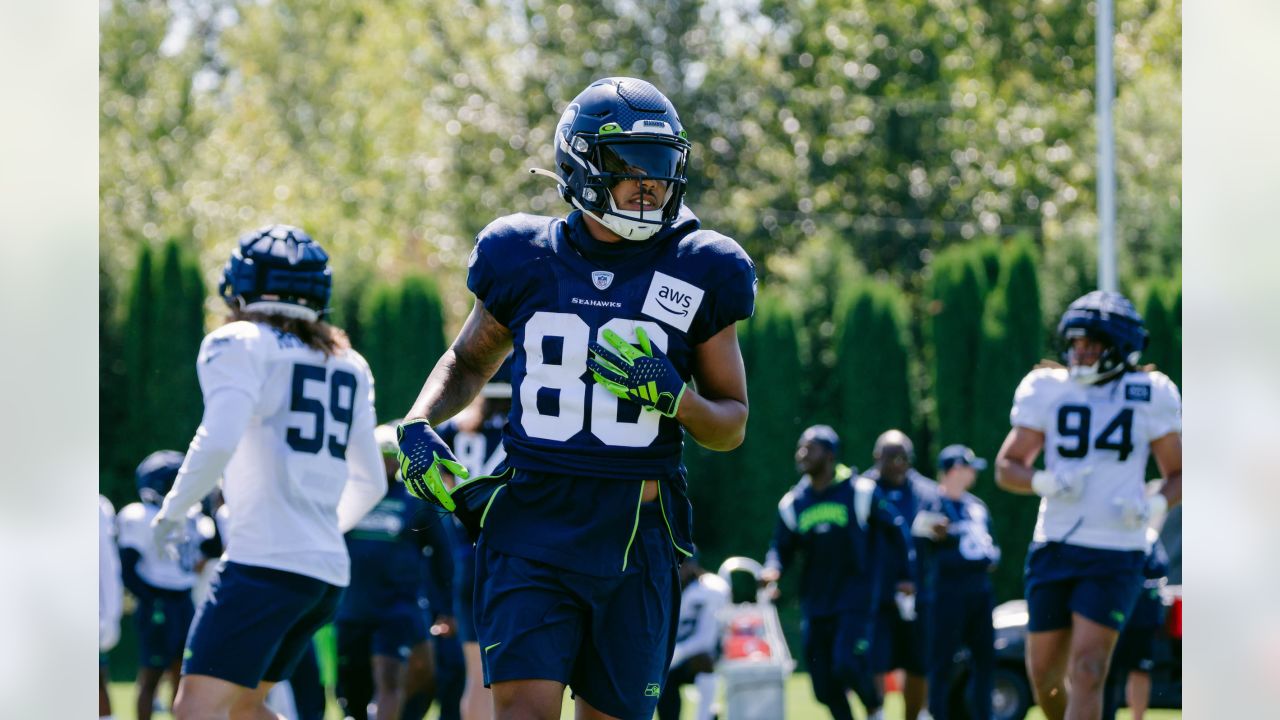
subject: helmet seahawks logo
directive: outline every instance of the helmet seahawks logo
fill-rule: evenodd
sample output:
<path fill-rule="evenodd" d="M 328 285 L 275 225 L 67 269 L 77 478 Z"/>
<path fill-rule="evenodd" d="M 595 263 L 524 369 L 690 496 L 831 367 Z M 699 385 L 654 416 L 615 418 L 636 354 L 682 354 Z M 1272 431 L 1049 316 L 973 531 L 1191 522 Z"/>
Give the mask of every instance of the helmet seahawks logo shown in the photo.
<path fill-rule="evenodd" d="M 607 271 L 594 271 L 591 275 L 594 286 L 599 290 L 604 290 L 610 287 L 614 277 L 614 273 Z"/>
<path fill-rule="evenodd" d="M 557 125 L 558 135 L 563 139 L 567 139 L 571 128 L 579 113 L 580 107 L 578 103 L 571 103 L 564 111 Z"/>

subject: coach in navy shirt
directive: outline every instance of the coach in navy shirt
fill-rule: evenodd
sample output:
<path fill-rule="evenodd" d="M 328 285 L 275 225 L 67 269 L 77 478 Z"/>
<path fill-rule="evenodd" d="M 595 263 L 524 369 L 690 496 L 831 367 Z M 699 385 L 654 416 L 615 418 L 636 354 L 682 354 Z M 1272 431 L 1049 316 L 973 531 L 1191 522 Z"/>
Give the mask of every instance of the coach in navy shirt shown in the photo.
<path fill-rule="evenodd" d="M 967 647 L 972 655 L 966 704 L 971 718 L 991 717 L 992 677 L 994 666 L 993 595 L 990 573 L 1001 554 L 991 538 L 988 509 L 984 503 L 968 491 L 987 462 L 967 447 L 959 444 L 945 447 L 938 456 L 939 492 L 935 502 L 924 504 L 912 532 L 923 542 L 924 594 L 932 594 L 931 602 L 924 603 L 930 641 L 928 660 L 929 709 L 935 720 L 945 720 L 950 716 L 947 701 L 953 659 L 960 647 Z"/>

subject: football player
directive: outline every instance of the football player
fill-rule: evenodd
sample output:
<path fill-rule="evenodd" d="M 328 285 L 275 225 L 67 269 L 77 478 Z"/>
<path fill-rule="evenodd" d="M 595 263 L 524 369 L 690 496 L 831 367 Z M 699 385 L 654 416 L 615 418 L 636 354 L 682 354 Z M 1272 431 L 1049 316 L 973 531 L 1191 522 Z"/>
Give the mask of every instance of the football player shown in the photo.
<path fill-rule="evenodd" d="M 493 378 L 482 389 L 480 395 L 465 412 L 439 426 L 436 431 L 472 476 L 492 475 L 507 456 L 501 442 L 511 405 L 510 360 L 509 356 Z M 455 519 L 446 526 L 451 531 L 450 544 L 454 553 L 453 606 L 457 638 L 460 642 L 465 661 L 465 687 L 462 702 L 462 720 L 491 720 L 493 713 L 491 692 L 484 686 L 480 647 L 476 637 L 473 604 L 475 581 L 475 547 L 466 536 L 465 530 Z M 447 486 L 456 480 L 451 475 L 445 478 Z"/>
<path fill-rule="evenodd" d="M 228 514 L 223 558 L 209 595 L 199 608 L 187 642 L 175 712 L 178 718 L 272 717 L 263 700 L 275 683 L 289 677 L 316 630 L 332 619 L 351 572 L 343 537 L 386 493 L 385 471 L 374 435 L 373 381 L 365 360 L 351 348 L 344 332 L 322 320 L 330 297 L 332 277 L 326 252 L 300 228 L 274 224 L 242 236 L 224 269 L 218 292 L 231 309 L 228 322 L 205 337 L 197 358 L 197 372 L 204 399 L 204 414 L 173 486 L 151 526 L 156 545 L 168 543 L 188 511 L 213 490 L 220 477 Z"/>
<path fill-rule="evenodd" d="M 1167 509 L 1181 501 L 1180 395 L 1166 375 L 1135 366 L 1149 339 L 1142 320 L 1129 301 L 1118 293 L 1093 291 L 1070 303 L 1057 327 L 1065 367 L 1033 369 L 1016 389 L 1011 416 L 1012 427 L 997 456 L 996 481 L 1005 491 L 1042 496 L 1026 569 L 1025 579 L 1029 616 L 1026 662 L 1038 702 L 1050 719 L 1099 717 L 1102 707 L 1102 692 L 1113 647 L 1141 589 L 1146 527 L 1159 523 Z M 1154 494 L 1145 491 L 1144 472 L 1152 455 L 1164 479 Z M 1037 471 L 1033 464 L 1043 449 L 1045 469 Z"/>
<path fill-rule="evenodd" d="M 1166 583 L 1170 564 L 1168 554 L 1154 528 L 1148 528 L 1146 556 L 1143 567 L 1143 587 L 1129 619 L 1121 631 L 1113 656 L 1109 673 L 1102 717 L 1106 720 L 1113 720 L 1122 699 L 1128 707 L 1132 720 L 1143 720 L 1150 702 L 1152 685 L 1151 674 L 1155 664 L 1156 634 L 1164 619 L 1164 609 L 1160 590 Z"/>
<path fill-rule="evenodd" d="M 928 708 L 934 720 L 948 720 L 952 715 L 948 702 L 954 658 L 963 646 L 970 651 L 969 680 L 964 704 L 971 718 L 989 718 L 992 714 L 992 688 L 995 660 L 992 616 L 994 597 L 990 574 L 1000 555 L 990 533 L 987 504 L 968 491 L 988 464 L 965 445 L 945 446 L 937 458 L 939 496 L 936 504 L 925 505 L 917 515 L 914 530 L 925 568 L 920 589 L 930 641 L 928 649 Z"/>
<path fill-rule="evenodd" d="M 694 684 L 698 692 L 699 700 L 695 716 L 695 720 L 713 720 L 717 685 L 713 666 L 719 654 L 719 612 L 731 603 L 730 585 L 717 575 L 702 568 L 696 558 L 688 558 L 679 566 L 682 591 L 675 651 L 670 663 L 671 668 L 657 708 L 659 720 L 679 720 L 681 716 L 681 685 Z"/>
<path fill-rule="evenodd" d="M 575 208 L 566 219 L 518 214 L 500 218 L 481 231 L 469 262 L 468 285 L 477 300 L 458 337 L 436 365 L 401 429 L 402 468 L 409 489 L 452 510 L 479 539 L 476 550 L 475 627 L 497 717 L 558 718 L 565 685 L 573 688 L 580 718 L 651 718 L 674 644 L 678 557 L 691 554 L 691 513 L 681 461 L 684 433 L 713 450 L 731 450 L 743 441 L 747 415 L 746 381 L 734 325 L 754 311 L 755 266 L 734 240 L 706 229 L 683 203 L 690 143 L 672 103 L 648 81 L 615 76 L 594 82 L 568 104 L 554 132 L 556 173 L 562 197 Z M 503 437 L 508 458 L 497 478 L 460 483 L 450 495 L 440 480 L 441 466 L 465 479 L 467 474 L 431 426 L 462 411 L 512 350 L 513 406 Z"/>
<path fill-rule="evenodd" d="M 926 706 L 928 625 L 918 619 L 929 612 L 927 598 L 916 597 L 915 593 L 920 584 L 920 573 L 925 570 L 927 560 L 923 558 L 914 567 L 914 574 L 904 574 L 891 558 L 882 562 L 882 587 L 896 590 L 881 592 L 873 652 L 873 662 L 879 687 L 883 689 L 884 675 L 896 668 L 902 668 L 906 675 L 903 692 L 907 718 L 915 720 Z M 877 439 L 873 449 L 874 466 L 863 476 L 876 481 L 885 498 L 895 506 L 909 528 L 918 536 L 919 526 L 917 515 L 923 506 L 936 506 L 939 502 L 937 484 L 913 468 L 914 450 L 911 439 L 899 429 L 884 431 Z M 927 532 L 936 532 L 932 526 Z"/>
<path fill-rule="evenodd" d="M 351 579 L 335 618 L 338 661 L 337 698 L 346 718 L 366 720 L 369 701 L 374 700 L 379 720 L 398 720 L 405 695 L 407 663 L 411 652 L 426 644 L 427 633 L 418 605 L 418 567 L 423 534 L 414 528 L 426 504 L 410 495 L 397 478 L 398 469 L 396 435 L 393 425 L 379 425 L 374 431 L 384 460 L 387 495 L 344 536 L 351 559 Z"/>
<path fill-rule="evenodd" d="M 111 718 L 112 714 L 107 687 L 107 652 L 117 644 L 120 636 L 120 621 L 123 603 L 123 590 L 118 552 L 116 543 L 115 512 L 109 500 L 99 494 L 100 525 L 99 548 L 100 565 L 99 584 L 99 706 L 100 718 Z"/>
<path fill-rule="evenodd" d="M 213 521 L 194 507 L 177 524 L 181 529 L 181 540 L 172 548 L 157 547 L 152 541 L 150 524 L 160 511 L 162 500 L 174 483 L 183 459 L 182 453 L 170 449 L 152 452 L 138 466 L 135 474 L 140 501 L 124 506 L 117 517 L 121 573 L 125 585 L 137 600 L 134 616 L 139 636 L 139 667 L 136 685 L 136 714 L 142 720 L 148 720 L 152 714 L 159 682 L 166 676 L 173 692 L 178 689 L 180 665 L 184 644 L 194 613 L 192 590 L 204 559 L 200 551 L 201 541 L 214 535 Z"/>
<path fill-rule="evenodd" d="M 802 432 L 794 458 L 802 479 L 780 500 L 774 536 L 760 582 L 775 583 L 792 564 L 798 551 L 804 558 L 800 587 L 805 655 L 815 696 L 837 720 L 853 718 L 846 691 L 853 688 L 871 718 L 882 718 L 883 693 L 873 682 L 872 641 L 881 596 L 914 576 L 915 558 L 904 519 L 871 478 L 857 478 L 854 470 L 838 463 L 839 439 L 832 427 L 817 424 Z M 883 566 L 888 565 L 889 583 L 885 585 Z"/>

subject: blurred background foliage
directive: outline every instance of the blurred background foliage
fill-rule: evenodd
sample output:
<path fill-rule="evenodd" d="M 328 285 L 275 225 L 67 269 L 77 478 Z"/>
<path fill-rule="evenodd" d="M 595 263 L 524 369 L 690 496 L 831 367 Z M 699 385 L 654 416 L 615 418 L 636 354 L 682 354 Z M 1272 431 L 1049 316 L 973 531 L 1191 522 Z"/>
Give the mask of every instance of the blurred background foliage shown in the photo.
<path fill-rule="evenodd" d="M 132 495 L 132 465 L 158 445 L 183 448 L 201 412 L 192 363 L 201 334 L 222 315 L 212 289 L 237 235 L 270 221 L 301 224 L 331 252 L 335 274 L 334 317 L 368 356 L 378 379 L 378 411 L 387 419 L 401 413 L 469 308 L 464 266 L 476 231 L 509 212 L 564 213 L 553 184 L 526 171 L 552 165 L 550 134 L 562 109 L 590 80 L 609 75 L 645 76 L 672 97 L 694 144 L 688 203 L 707 225 L 737 239 L 755 259 L 762 283 L 758 313 L 741 331 L 754 407 L 746 446 L 728 455 L 687 450 L 701 545 L 712 563 L 729 554 L 763 555 L 778 497 L 795 480 L 790 458 L 797 432 L 812 422 L 831 422 L 845 438 L 847 461 L 865 470 L 875 434 L 894 425 L 912 434 L 923 471 L 942 444 L 966 442 L 991 459 L 1006 431 L 1013 387 L 1034 361 L 1050 352 L 1051 329 L 1066 302 L 1093 286 L 1095 275 L 1094 5 L 1053 0 L 1007 3 L 990 0 L 714 0 L 643 3 L 607 0 L 587 6 L 541 1 L 110 0 L 100 6 L 100 283 L 102 487 L 118 503 Z M 1117 0 L 1115 49 L 1120 284 L 1147 316 L 1154 337 L 1148 356 L 1180 381 L 1181 7 L 1177 0 Z M 995 492 L 988 470 L 978 492 L 992 504 L 1006 557 L 999 586 L 1003 598 L 1021 593 L 1017 577 L 1035 503 Z"/>

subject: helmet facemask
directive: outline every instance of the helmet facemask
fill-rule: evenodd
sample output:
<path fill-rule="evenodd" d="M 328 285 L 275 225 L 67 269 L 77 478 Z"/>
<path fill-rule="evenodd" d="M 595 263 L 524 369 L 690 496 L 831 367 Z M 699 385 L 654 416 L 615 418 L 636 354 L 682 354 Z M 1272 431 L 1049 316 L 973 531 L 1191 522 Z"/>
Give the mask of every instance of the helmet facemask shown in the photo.
<path fill-rule="evenodd" d="M 1135 351 L 1130 358 L 1123 358 L 1111 339 L 1097 332 L 1092 332 L 1086 327 L 1074 326 L 1067 328 L 1062 337 L 1064 344 L 1061 354 L 1063 362 L 1067 367 L 1069 376 L 1073 381 L 1083 385 L 1094 385 L 1106 382 L 1136 364 L 1139 354 Z M 1094 362 L 1086 365 L 1076 362 L 1074 356 L 1073 341 L 1078 338 L 1087 338 L 1101 343 L 1103 348 Z"/>
<path fill-rule="evenodd" d="M 679 212 L 686 183 L 685 174 L 689 143 L 682 137 L 672 135 L 624 133 L 618 125 L 610 123 L 602 127 L 598 136 L 580 133 L 562 150 L 582 167 L 585 177 L 581 192 L 569 194 L 570 203 L 624 239 L 636 241 L 646 240 L 674 221 Z M 620 208 L 613 190 L 625 181 L 637 182 L 636 191 L 651 201 L 644 207 L 635 210 Z"/>

